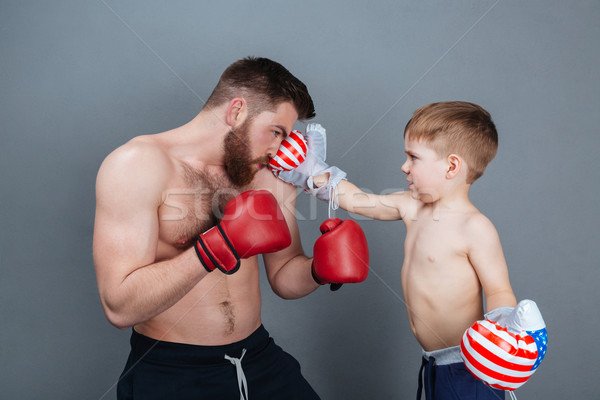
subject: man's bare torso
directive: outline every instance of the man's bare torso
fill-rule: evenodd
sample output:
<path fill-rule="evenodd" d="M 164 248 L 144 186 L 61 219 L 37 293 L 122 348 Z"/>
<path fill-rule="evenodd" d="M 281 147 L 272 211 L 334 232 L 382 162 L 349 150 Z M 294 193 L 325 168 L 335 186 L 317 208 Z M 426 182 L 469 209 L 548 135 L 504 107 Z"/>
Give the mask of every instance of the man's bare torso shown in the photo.
<path fill-rule="evenodd" d="M 405 255 L 402 270 L 402 284 L 412 330 L 417 340 L 426 351 L 434 350 L 458 345 L 465 330 L 476 320 L 482 318 L 482 297 L 480 282 L 467 256 L 468 244 L 461 229 L 469 217 L 478 212 L 474 207 L 466 212 L 442 211 L 434 214 L 431 206 L 420 206 L 416 214 L 406 217 L 407 234 L 404 247 Z"/>
<path fill-rule="evenodd" d="M 136 331 L 150 337 L 157 338 L 165 341 L 206 345 L 219 345 L 238 341 L 250 335 L 261 324 L 260 311 L 260 297 L 258 264 L 256 256 L 242 261 L 240 269 L 233 275 L 226 275 L 217 270 L 210 273 L 204 278 L 178 302 L 170 308 L 149 320 L 135 326 Z M 139 138 L 162 148 L 172 162 L 168 165 L 170 178 L 168 184 L 163 190 L 162 203 L 158 209 L 159 228 L 155 262 L 171 259 L 191 247 L 195 242 L 197 235 L 214 225 L 223 206 L 227 201 L 247 188 L 240 190 L 232 186 L 221 166 L 191 165 L 170 155 L 168 142 L 162 141 L 164 134 Z M 198 269 L 203 267 L 198 259 Z"/>

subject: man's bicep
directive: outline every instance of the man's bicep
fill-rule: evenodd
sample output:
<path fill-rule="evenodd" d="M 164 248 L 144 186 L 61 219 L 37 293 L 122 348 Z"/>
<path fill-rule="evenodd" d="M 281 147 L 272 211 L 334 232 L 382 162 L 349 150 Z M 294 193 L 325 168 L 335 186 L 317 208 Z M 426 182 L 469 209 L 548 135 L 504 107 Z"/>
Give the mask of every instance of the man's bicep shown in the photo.
<path fill-rule="evenodd" d="M 157 240 L 158 224 L 150 213 L 146 215 L 138 210 L 130 215 L 118 217 L 110 211 L 104 210 L 100 207 L 96 212 L 96 220 L 94 230 L 94 240 L 93 244 L 94 260 L 99 285 L 111 285 L 122 281 L 128 275 L 139 267 L 149 264 L 154 260 Z"/>
<path fill-rule="evenodd" d="M 94 259 L 98 282 L 101 292 L 119 284 L 134 270 L 154 261 L 158 237 L 158 228 L 157 205 L 160 198 L 160 187 L 154 178 L 141 170 L 141 166 L 132 165 L 130 169 L 123 169 L 124 165 L 117 160 L 108 160 L 99 171 L 96 188 L 96 212 L 93 243 Z"/>
<path fill-rule="evenodd" d="M 261 183 L 261 188 L 269 190 L 276 198 L 285 218 L 291 237 L 291 245 L 275 253 L 264 254 L 263 258 L 269 280 L 274 276 L 281 267 L 296 256 L 304 254 L 301 241 L 296 215 L 296 202 L 297 192 L 296 188 L 273 177 L 266 177 Z"/>

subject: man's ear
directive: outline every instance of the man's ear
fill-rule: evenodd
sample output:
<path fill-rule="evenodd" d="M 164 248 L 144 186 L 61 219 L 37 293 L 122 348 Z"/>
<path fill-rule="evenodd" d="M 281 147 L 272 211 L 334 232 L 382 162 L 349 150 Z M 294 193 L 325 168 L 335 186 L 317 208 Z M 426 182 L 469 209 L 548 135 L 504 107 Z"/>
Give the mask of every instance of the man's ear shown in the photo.
<path fill-rule="evenodd" d="M 463 160 L 458 155 L 454 154 L 450 154 L 447 158 L 447 165 L 446 178 L 448 179 L 452 179 L 456 177 L 460 172 L 463 167 Z"/>
<path fill-rule="evenodd" d="M 248 114 L 247 103 L 245 99 L 240 97 L 236 97 L 230 101 L 226 111 L 226 122 L 230 127 L 234 128 L 242 124 L 245 120 Z"/>

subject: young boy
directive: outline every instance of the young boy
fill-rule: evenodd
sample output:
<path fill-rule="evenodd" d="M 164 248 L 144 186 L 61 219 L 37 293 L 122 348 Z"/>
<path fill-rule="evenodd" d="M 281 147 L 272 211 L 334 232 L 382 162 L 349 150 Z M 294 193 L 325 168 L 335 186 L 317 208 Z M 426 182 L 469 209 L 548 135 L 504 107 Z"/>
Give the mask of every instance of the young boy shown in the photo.
<path fill-rule="evenodd" d="M 411 329 L 423 349 L 423 357 L 419 380 L 418 399 L 422 388 L 421 372 L 425 371 L 425 393 L 427 399 L 504 399 L 504 392 L 491 388 L 475 378 L 466 370 L 460 355 L 460 345 L 463 334 L 475 321 L 483 319 L 482 289 L 488 311 L 501 307 L 513 307 L 517 304 L 509 280 L 507 266 L 495 226 L 469 200 L 469 191 L 474 181 L 480 177 L 496 153 L 498 142 L 497 133 L 489 113 L 477 104 L 456 101 L 429 104 L 417 110 L 404 130 L 406 160 L 401 169 L 406 175 L 409 190 L 385 195 L 367 194 L 345 179 L 337 185 L 338 202 L 340 206 L 350 212 L 380 220 L 404 220 L 407 231 L 404 247 L 404 260 L 401 273 L 402 283 Z M 313 177 L 314 184 L 319 188 L 328 182 L 328 173 Z"/>

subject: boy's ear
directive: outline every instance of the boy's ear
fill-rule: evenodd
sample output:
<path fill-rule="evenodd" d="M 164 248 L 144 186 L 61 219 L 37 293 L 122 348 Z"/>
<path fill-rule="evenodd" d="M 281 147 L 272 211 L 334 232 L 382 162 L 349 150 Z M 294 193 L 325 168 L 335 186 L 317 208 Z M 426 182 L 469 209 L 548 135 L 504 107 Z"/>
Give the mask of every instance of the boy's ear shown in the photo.
<path fill-rule="evenodd" d="M 448 179 L 452 179 L 454 178 L 458 175 L 461 170 L 463 166 L 463 161 L 458 155 L 454 154 L 450 154 L 447 158 L 447 165 L 446 178 Z"/>
<path fill-rule="evenodd" d="M 226 122 L 230 127 L 234 128 L 240 125 L 244 122 L 247 116 L 248 112 L 247 103 L 245 99 L 241 97 L 236 97 L 230 101 L 228 106 L 226 110 Z"/>

